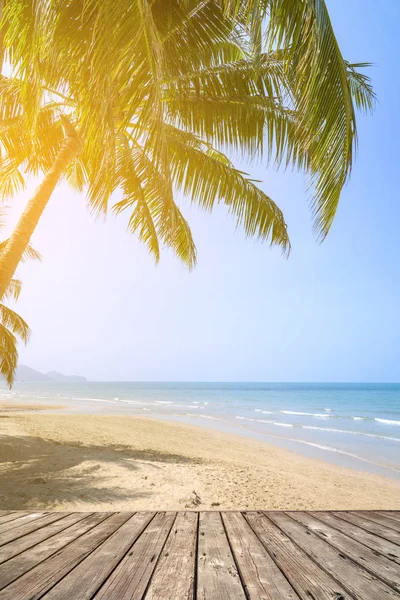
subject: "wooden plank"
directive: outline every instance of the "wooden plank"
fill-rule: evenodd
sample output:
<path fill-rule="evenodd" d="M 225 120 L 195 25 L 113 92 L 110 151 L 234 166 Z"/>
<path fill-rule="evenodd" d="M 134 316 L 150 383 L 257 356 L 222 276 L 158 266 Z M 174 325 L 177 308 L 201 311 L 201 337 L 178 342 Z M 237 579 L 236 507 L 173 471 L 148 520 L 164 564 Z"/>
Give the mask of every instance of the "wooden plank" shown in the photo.
<path fill-rule="evenodd" d="M 366 530 L 369 532 L 392 542 L 395 544 L 400 545 L 400 535 L 399 533 L 380 524 L 376 522 L 359 515 L 355 512 L 349 512 L 334 512 L 333 514 L 344 520 L 349 522 Z"/>
<path fill-rule="evenodd" d="M 235 512 L 222 513 L 223 521 L 234 557 L 249 600 L 299 600 L 298 596 L 259 540 L 241 513 Z"/>
<path fill-rule="evenodd" d="M 166 540 L 176 517 L 176 513 L 169 513 L 161 512 L 156 515 L 125 557 L 119 564 L 92 600 L 140 600 L 144 594 Z"/>
<path fill-rule="evenodd" d="M 283 513 L 272 512 L 267 513 L 272 522 L 276 525 L 289 537 L 304 550 L 311 559 L 334 578 L 340 578 L 340 582 L 352 596 L 362 599 L 399 600 L 397 592 L 373 576 L 366 570 L 343 554 L 332 547 L 325 541 L 321 540 L 317 535 L 306 530 L 304 526 Z"/>
<path fill-rule="evenodd" d="M 10 542 L 28 534 L 41 528 L 50 523 L 62 518 L 64 513 L 51 513 L 43 516 L 27 523 L 21 525 L 13 528 L 0 535 L 0 548 L 4 545 Z"/>
<path fill-rule="evenodd" d="M 10 530 L 26 523 L 29 523 L 46 515 L 48 513 L 42 512 L 34 512 L 30 513 L 22 513 L 22 515 L 17 518 L 5 523 L 0 526 L 0 545 L 2 542 L 3 536 L 6 532 Z"/>
<path fill-rule="evenodd" d="M 348 556 L 355 562 L 375 576 L 382 580 L 397 591 L 400 592 L 400 569 L 395 563 L 383 556 L 344 534 L 331 527 L 325 523 L 312 516 L 302 512 L 298 513 L 286 513 L 300 523 L 307 529 L 338 550 L 339 552 Z"/>
<path fill-rule="evenodd" d="M 145 596 L 146 600 L 192 600 L 194 596 L 194 580 L 198 515 L 193 512 L 183 512 L 178 514 L 156 566 L 153 576 Z"/>
<path fill-rule="evenodd" d="M 69 600 L 74 597 L 80 600 L 90 600 L 116 566 L 128 551 L 153 517 L 155 513 L 139 512 L 126 521 L 122 526 L 71 571 L 54 587 L 41 598 L 48 600 Z"/>
<path fill-rule="evenodd" d="M 0 518 L 0 525 L 2 524 L 13 520 L 28 513 L 24 513 L 9 511 L 3 514 Z"/>
<path fill-rule="evenodd" d="M 377 512 L 379 514 L 381 514 L 387 517 L 395 520 L 398 522 L 400 522 L 400 511 L 374 511 Z"/>
<path fill-rule="evenodd" d="M 54 536 L 18 555 L 0 566 L 0 590 L 4 588 L 11 583 L 59 551 L 106 519 L 111 513 L 95 513 L 73 525 Z"/>
<path fill-rule="evenodd" d="M 400 533 L 400 524 L 395 520 L 373 511 L 355 511 L 358 515 L 371 520 L 383 526 L 394 530 Z"/>
<path fill-rule="evenodd" d="M 199 517 L 198 553 L 197 570 L 197 597 L 206 600 L 245 600 L 246 598 L 223 525 L 220 514 L 216 512 L 201 512 Z"/>
<path fill-rule="evenodd" d="M 261 512 L 245 512 L 244 516 L 260 540 L 297 593 L 301 600 L 357 600 L 356 596 L 352 596 L 344 587 L 322 569 L 299 547 Z"/>
<path fill-rule="evenodd" d="M 310 514 L 325 523 L 363 544 L 373 550 L 380 553 L 400 565 L 400 547 L 387 540 L 385 540 L 347 521 L 343 520 L 329 512 L 310 512 Z"/>
<path fill-rule="evenodd" d="M 62 518 L 52 523 L 18 539 L 19 540 L 14 540 L 0 547 L 0 563 L 2 563 L 47 539 L 59 532 L 82 520 L 91 513 L 73 513 L 70 515 L 64 512 Z"/>

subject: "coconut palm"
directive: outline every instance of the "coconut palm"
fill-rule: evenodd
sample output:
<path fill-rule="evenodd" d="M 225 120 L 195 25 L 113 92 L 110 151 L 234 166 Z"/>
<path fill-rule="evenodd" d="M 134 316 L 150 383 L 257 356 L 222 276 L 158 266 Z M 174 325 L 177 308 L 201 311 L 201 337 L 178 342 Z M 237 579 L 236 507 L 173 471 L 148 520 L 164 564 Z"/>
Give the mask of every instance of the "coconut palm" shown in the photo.
<path fill-rule="evenodd" d="M 190 229 L 174 198 L 177 189 L 209 211 L 218 201 L 226 204 L 248 235 L 271 241 L 287 253 L 290 247 L 284 216 L 271 198 L 233 164 L 226 153 L 298 167 L 310 175 L 315 192 L 313 206 L 317 230 L 325 237 L 333 220 L 341 190 L 349 175 L 356 136 L 354 104 L 368 109 L 374 100 L 369 80 L 343 60 L 322 0 L 250 0 L 242 3 L 237 0 L 120 0 L 68 0 L 19 1 L 5 0 L 1 27 L 7 56 L 13 69 L 12 76 L 0 80 L 0 139 L 3 157 L 0 179 L 2 196 L 12 195 L 24 186 L 24 173 L 45 174 L 44 180 L 27 206 L 0 259 L 0 292 L 6 288 L 58 180 L 63 176 L 86 195 L 93 212 L 106 212 L 115 191 L 122 190 L 122 199 L 112 204 L 115 212 L 129 211 L 128 228 L 139 236 L 158 261 L 161 243 L 170 247 L 191 267 L 196 261 L 196 252 Z M 265 33 L 260 24 L 267 15 Z"/>

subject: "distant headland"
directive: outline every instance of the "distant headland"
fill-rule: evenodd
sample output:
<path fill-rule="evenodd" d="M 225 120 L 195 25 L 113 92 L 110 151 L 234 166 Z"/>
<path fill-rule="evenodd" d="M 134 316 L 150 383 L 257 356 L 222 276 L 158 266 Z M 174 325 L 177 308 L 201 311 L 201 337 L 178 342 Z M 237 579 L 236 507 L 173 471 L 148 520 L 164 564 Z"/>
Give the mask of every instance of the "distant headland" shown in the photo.
<path fill-rule="evenodd" d="M 40 372 L 25 365 L 19 365 L 17 369 L 15 381 L 18 382 L 28 381 L 29 382 L 51 381 L 60 382 L 86 382 L 88 381 L 86 377 L 73 375 L 65 375 L 56 371 L 52 371 L 45 374 Z"/>

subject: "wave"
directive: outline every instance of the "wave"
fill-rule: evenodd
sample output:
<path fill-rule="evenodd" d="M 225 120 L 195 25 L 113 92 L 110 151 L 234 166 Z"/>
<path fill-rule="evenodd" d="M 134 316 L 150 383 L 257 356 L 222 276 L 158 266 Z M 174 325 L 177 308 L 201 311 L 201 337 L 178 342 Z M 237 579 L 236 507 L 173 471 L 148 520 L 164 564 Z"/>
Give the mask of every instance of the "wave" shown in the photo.
<path fill-rule="evenodd" d="M 354 416 L 353 418 L 352 416 L 353 420 L 357 421 L 355 420 L 365 420 L 365 417 Z"/>
<path fill-rule="evenodd" d="M 93 402 L 97 402 L 108 403 L 116 404 L 118 403 L 110 400 L 95 398 L 78 397 L 74 397 L 71 399 L 76 400 L 89 401 Z"/>
<path fill-rule="evenodd" d="M 210 415 L 206 415 L 202 414 L 203 415 L 193 414 L 193 416 L 197 416 L 196 417 L 205 419 L 212 420 L 216 421 L 225 422 L 224 420 Z"/>
<path fill-rule="evenodd" d="M 375 418 L 375 421 L 384 424 L 400 426 L 400 421 L 396 420 L 385 419 L 379 418 Z"/>
<path fill-rule="evenodd" d="M 139 401 L 131 400 L 126 400 L 120 399 L 119 402 L 128 403 L 128 404 L 141 405 L 146 405 L 149 403 Z"/>
<path fill-rule="evenodd" d="M 302 416 L 309 416 L 321 418 L 328 418 L 331 416 L 324 413 L 315 413 L 299 412 L 295 411 L 281 410 L 280 412 L 284 414 Z"/>
<path fill-rule="evenodd" d="M 283 437 L 276 435 L 262 432 L 262 435 L 272 438 L 278 439 L 284 441 L 289 441 L 317 448 L 323 450 L 344 455 L 361 461 L 372 465 L 385 468 L 397 473 L 400 473 L 400 470 L 395 468 L 388 465 L 382 464 L 378 462 L 374 462 L 355 454 L 341 450 L 332 446 L 325 445 L 289 437 Z M 242 425 L 239 426 L 250 431 L 255 431 L 250 429 L 249 429 Z"/>
<path fill-rule="evenodd" d="M 273 425 L 281 427 L 287 427 L 291 428 L 295 426 L 294 425 L 289 423 L 276 422 L 271 420 L 257 419 L 250 418 L 241 416 L 235 416 L 236 419 L 241 420 L 252 422 L 264 423 Z"/>
<path fill-rule="evenodd" d="M 325 428 L 313 426 L 302 426 L 302 429 L 312 430 L 316 430 L 330 432 L 340 433 L 354 435 L 358 435 L 391 441 L 400 442 L 400 438 L 396 438 L 387 436 L 381 436 L 377 434 L 373 434 L 364 432 L 347 430 L 343 430 L 332 428 Z"/>

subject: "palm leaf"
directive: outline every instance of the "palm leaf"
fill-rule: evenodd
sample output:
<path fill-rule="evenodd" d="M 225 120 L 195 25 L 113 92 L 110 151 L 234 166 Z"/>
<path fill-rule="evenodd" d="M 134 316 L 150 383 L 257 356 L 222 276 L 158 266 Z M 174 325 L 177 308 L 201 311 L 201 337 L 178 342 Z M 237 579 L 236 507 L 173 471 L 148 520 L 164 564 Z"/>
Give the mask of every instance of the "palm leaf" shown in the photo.
<path fill-rule="evenodd" d="M 271 244 L 280 246 L 284 253 L 288 254 L 290 250 L 290 244 L 285 221 L 282 213 L 275 203 L 249 179 L 227 162 L 224 156 L 205 145 L 192 134 L 186 133 L 170 127 L 168 137 L 174 181 L 177 187 L 202 207 L 211 211 L 215 203 L 223 202 L 236 217 L 237 225 L 243 227 L 247 236 L 255 236 L 262 240 L 269 240 Z"/>

